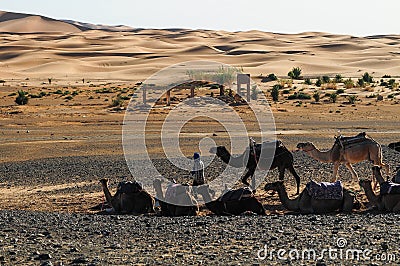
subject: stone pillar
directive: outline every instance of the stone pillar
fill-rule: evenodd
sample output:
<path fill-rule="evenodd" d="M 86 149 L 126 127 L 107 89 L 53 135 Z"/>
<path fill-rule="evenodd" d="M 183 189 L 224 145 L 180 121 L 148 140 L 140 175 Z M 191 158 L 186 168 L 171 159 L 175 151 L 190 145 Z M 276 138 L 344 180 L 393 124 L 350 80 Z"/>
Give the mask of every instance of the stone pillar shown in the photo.
<path fill-rule="evenodd" d="M 247 101 L 250 102 L 250 74 L 237 74 L 237 94 L 241 96 L 242 96 L 241 91 L 241 86 L 242 84 L 246 84 L 247 86 Z"/>

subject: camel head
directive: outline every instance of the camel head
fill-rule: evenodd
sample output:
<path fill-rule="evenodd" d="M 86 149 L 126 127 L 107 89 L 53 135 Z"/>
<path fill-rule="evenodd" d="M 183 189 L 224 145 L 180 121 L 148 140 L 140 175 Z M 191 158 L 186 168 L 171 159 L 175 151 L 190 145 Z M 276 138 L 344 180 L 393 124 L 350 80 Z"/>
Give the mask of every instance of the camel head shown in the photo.
<path fill-rule="evenodd" d="M 268 183 L 264 186 L 264 190 L 267 191 L 274 190 L 272 191 L 277 191 L 283 187 L 284 187 L 284 185 L 283 181 L 279 180 L 281 181 L 277 181 L 272 183 Z"/>
<path fill-rule="evenodd" d="M 298 143 L 296 147 L 299 150 L 305 151 L 306 152 L 316 149 L 315 145 L 313 143 L 309 142 L 304 142 L 306 143 Z"/>
<path fill-rule="evenodd" d="M 214 147 L 210 148 L 209 152 L 212 154 L 216 154 L 219 157 L 223 154 L 227 153 L 227 149 L 223 146 L 216 146 L 218 147 Z"/>
<path fill-rule="evenodd" d="M 108 179 L 107 178 L 103 178 L 98 181 L 104 186 L 107 186 L 108 182 Z"/>

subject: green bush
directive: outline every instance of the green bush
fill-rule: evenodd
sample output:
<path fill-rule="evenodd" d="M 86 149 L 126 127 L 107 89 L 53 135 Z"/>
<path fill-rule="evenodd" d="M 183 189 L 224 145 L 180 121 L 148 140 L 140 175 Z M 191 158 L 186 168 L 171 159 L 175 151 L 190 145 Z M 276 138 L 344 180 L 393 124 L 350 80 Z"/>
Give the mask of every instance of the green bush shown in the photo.
<path fill-rule="evenodd" d="M 366 86 L 365 82 L 366 83 L 363 78 L 359 78 L 361 79 L 358 79 L 357 84 L 359 87 L 365 87 Z"/>
<path fill-rule="evenodd" d="M 320 77 L 318 77 L 317 82 L 316 80 L 315 84 L 317 87 L 321 87 L 322 83 L 322 81 Z"/>
<path fill-rule="evenodd" d="M 27 104 L 29 99 L 28 100 L 27 94 L 28 96 L 28 93 L 22 90 L 19 90 L 18 92 L 18 96 L 16 98 L 15 102 L 19 105 L 25 105 Z"/>
<path fill-rule="evenodd" d="M 300 67 L 293 67 L 293 68 L 289 73 L 288 71 L 288 76 L 293 79 L 300 79 L 301 77 L 301 73 L 302 71 Z"/>
<path fill-rule="evenodd" d="M 309 78 L 305 78 L 304 84 L 308 85 L 312 85 L 311 79 Z"/>
<path fill-rule="evenodd" d="M 314 91 L 313 97 L 315 101 L 315 102 L 319 102 L 320 100 L 320 93 L 321 92 L 317 91 L 315 93 Z"/>
<path fill-rule="evenodd" d="M 338 73 L 335 77 L 335 79 L 334 79 L 336 83 L 341 83 L 343 80 L 342 76 L 339 74 Z"/>
<path fill-rule="evenodd" d="M 296 91 L 294 94 L 288 96 L 288 99 L 291 100 L 298 99 L 307 100 L 311 99 L 311 96 L 308 94 L 301 92 L 297 93 Z"/>
<path fill-rule="evenodd" d="M 345 79 L 344 84 L 346 89 L 354 88 L 354 81 L 350 78 L 346 80 Z"/>
<path fill-rule="evenodd" d="M 271 92 L 271 96 L 274 102 L 277 102 L 279 99 L 279 89 L 280 89 L 283 87 L 279 84 L 275 84 L 272 89 Z"/>
<path fill-rule="evenodd" d="M 337 98 L 337 94 L 336 93 L 332 93 L 329 97 L 331 102 L 334 103 L 336 103 Z"/>
<path fill-rule="evenodd" d="M 336 94 L 341 94 L 345 92 L 344 89 L 338 89 L 336 92 Z"/>
<path fill-rule="evenodd" d="M 362 77 L 362 80 L 366 83 L 373 83 L 373 77 L 368 74 L 370 73 L 366 72 L 365 72 Z"/>
<path fill-rule="evenodd" d="M 354 104 L 356 101 L 358 97 L 357 95 L 349 95 L 347 98 L 350 104 Z"/>
<path fill-rule="evenodd" d="M 329 76 L 326 76 L 326 75 L 322 77 L 323 84 L 324 83 L 329 83 L 331 81 Z"/>
<path fill-rule="evenodd" d="M 273 73 L 272 73 L 268 75 L 268 80 L 270 81 L 274 81 L 278 79 L 276 75 Z"/>
<path fill-rule="evenodd" d="M 111 103 L 110 107 L 122 107 L 123 103 L 124 103 L 124 101 L 121 96 L 122 95 L 117 95 L 117 97 L 113 99 L 112 103 Z"/>

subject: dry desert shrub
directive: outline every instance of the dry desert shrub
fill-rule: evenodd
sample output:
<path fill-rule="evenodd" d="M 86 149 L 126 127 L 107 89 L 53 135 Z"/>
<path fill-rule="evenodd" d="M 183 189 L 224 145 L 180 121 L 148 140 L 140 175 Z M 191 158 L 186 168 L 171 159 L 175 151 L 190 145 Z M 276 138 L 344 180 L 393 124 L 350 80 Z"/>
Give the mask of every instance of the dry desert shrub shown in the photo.
<path fill-rule="evenodd" d="M 338 85 L 334 82 L 328 82 L 330 83 L 323 84 L 322 88 L 325 89 L 332 89 L 336 90 L 337 86 Z"/>

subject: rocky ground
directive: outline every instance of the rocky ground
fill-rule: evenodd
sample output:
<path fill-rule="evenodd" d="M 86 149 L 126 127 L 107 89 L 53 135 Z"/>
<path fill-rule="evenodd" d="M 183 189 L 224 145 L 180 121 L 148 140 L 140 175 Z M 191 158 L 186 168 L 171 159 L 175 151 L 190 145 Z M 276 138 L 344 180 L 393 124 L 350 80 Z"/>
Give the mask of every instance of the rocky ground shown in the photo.
<path fill-rule="evenodd" d="M 0 211 L 0 263 L 6 265 L 141 265 L 149 264 L 160 265 L 280 265 L 284 264 L 305 265 L 352 265 L 356 264 L 369 265 L 381 265 L 399 262 L 400 254 L 398 247 L 400 236 L 398 229 L 399 215 L 385 214 L 325 215 L 321 216 L 311 215 L 274 215 L 263 217 L 251 216 L 229 217 L 208 216 L 204 217 L 183 217 L 179 218 L 149 217 L 67 214 L 16 211 Z M 316 258 L 302 257 L 302 250 L 315 250 Z M 350 254 L 347 250 L 360 250 L 359 257 Z M 278 249 L 284 249 L 286 253 L 278 253 Z M 324 249 L 332 249 L 330 256 Z M 295 251 L 300 252 L 297 260 Z M 379 261 L 385 256 L 385 260 Z"/>
<path fill-rule="evenodd" d="M 122 156 L 90 156 L 86 157 L 67 157 L 0 164 L 1 191 L 6 195 L 1 199 L 2 209 L 0 213 L 0 265 L 131 265 L 135 264 L 190 265 L 208 264 L 213 265 L 265 265 L 298 264 L 325 265 L 347 264 L 380 265 L 400 262 L 398 222 L 399 214 L 380 214 L 370 210 L 367 204 L 363 205 L 362 210 L 350 215 L 337 214 L 323 215 L 296 215 L 283 212 L 276 195 L 272 196 L 259 189 L 257 195 L 264 203 L 269 215 L 262 217 L 247 215 L 236 217 L 220 217 L 212 215 L 197 217 L 168 218 L 155 216 L 103 215 L 90 212 L 89 207 L 101 202 L 103 198 L 97 180 L 104 177 L 111 178 L 113 189 L 121 177 L 130 175 Z M 301 152 L 295 152 L 295 167 L 302 178 L 302 186 L 311 176 L 318 181 L 326 180 L 332 170 L 331 165 L 318 163 Z M 359 192 L 360 201 L 366 204 L 366 198 L 343 166 L 339 173 L 346 185 Z M 384 158 L 392 167 L 400 163 L 399 154 L 384 147 Z M 365 162 L 355 165 L 359 175 L 368 179 L 371 175 L 370 164 Z M 303 249 L 314 249 L 316 258 L 301 257 Z M 287 186 L 294 192 L 294 179 L 287 173 Z M 28 196 L 16 200 L 15 194 L 25 188 Z M 215 161 L 211 168 L 217 170 L 224 167 L 220 161 Z M 267 178 L 272 181 L 278 177 L 276 171 L 272 171 Z M 156 162 L 161 168 L 167 165 L 160 160 Z M 361 250 L 358 258 L 353 254 L 355 249 Z M 333 249 L 330 254 L 323 249 Z M 32 187 L 36 188 L 33 194 Z"/>

